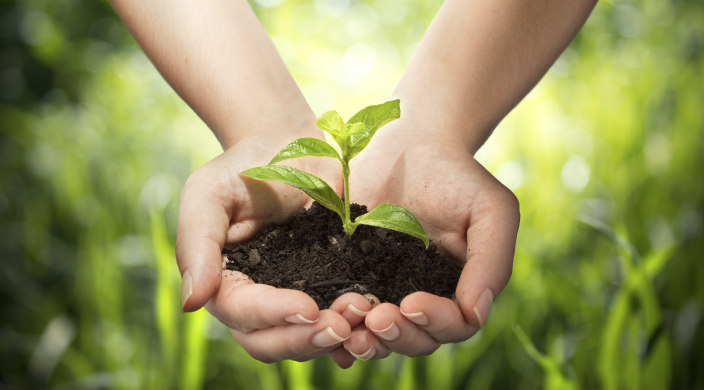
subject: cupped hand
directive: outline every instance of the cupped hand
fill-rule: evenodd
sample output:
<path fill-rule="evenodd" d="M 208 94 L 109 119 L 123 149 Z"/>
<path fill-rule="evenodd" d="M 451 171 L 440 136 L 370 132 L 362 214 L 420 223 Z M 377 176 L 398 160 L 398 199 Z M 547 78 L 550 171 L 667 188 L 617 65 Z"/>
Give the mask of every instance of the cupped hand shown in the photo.
<path fill-rule="evenodd" d="M 232 271 L 223 271 L 221 250 L 225 244 L 236 244 L 250 239 L 268 223 L 281 221 L 296 213 L 311 201 L 301 192 L 283 184 L 257 181 L 238 175 L 241 171 L 256 166 L 266 165 L 279 149 L 294 138 L 289 135 L 269 134 L 245 138 L 192 174 L 186 182 L 181 195 L 176 246 L 176 257 L 182 276 L 181 304 L 183 311 L 193 311 L 205 305 L 209 312 L 230 328 L 238 343 L 250 354 L 261 361 L 270 362 L 286 359 L 307 360 L 336 350 L 350 335 L 351 327 L 362 321 L 362 316 L 355 320 L 333 310 L 319 310 L 314 300 L 305 293 L 255 283 L 245 275 Z M 304 158 L 290 161 L 292 165 L 320 176 L 334 187 L 340 185 L 339 168 L 321 159 Z"/>
<path fill-rule="evenodd" d="M 463 267 L 454 300 L 420 292 L 409 295 L 398 306 L 386 303 L 376 306 L 366 315 L 364 324 L 353 328 L 351 336 L 343 345 L 352 356 L 366 360 L 383 358 L 393 352 L 414 356 L 432 353 L 442 344 L 463 341 L 472 336 L 484 325 L 495 297 L 503 290 L 511 275 L 516 238 L 519 222 L 519 205 L 514 195 L 475 160 L 462 143 L 443 132 L 416 128 L 400 119 L 382 128 L 367 148 L 352 162 L 350 184 L 351 198 L 354 202 L 367 204 L 371 208 L 382 202 L 397 203 L 409 209 L 421 222 L 428 235 L 446 256 Z"/>

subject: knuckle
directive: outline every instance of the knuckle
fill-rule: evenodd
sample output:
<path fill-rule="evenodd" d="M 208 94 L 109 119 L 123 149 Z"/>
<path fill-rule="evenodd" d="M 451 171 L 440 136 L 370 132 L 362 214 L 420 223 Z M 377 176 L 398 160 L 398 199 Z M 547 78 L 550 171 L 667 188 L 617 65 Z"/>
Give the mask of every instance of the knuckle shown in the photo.
<path fill-rule="evenodd" d="M 465 322 L 461 328 L 453 332 L 449 332 L 443 337 L 439 341 L 444 344 L 445 343 L 458 343 L 463 342 L 467 340 L 473 336 L 477 332 L 476 328 L 475 328 Z"/>
<path fill-rule="evenodd" d="M 263 363 L 267 364 L 271 364 L 276 362 L 279 360 L 274 359 L 270 356 L 263 354 L 258 353 L 251 351 L 247 351 L 250 355 L 253 358 Z"/>
<path fill-rule="evenodd" d="M 506 207 L 507 205 L 511 209 L 516 210 L 517 213 L 520 208 L 520 204 L 518 199 L 514 193 L 509 189 L 503 185 L 501 185 L 500 189 L 495 196 L 496 202 Z"/>
<path fill-rule="evenodd" d="M 312 358 L 308 356 L 302 356 L 300 357 L 295 357 L 290 360 L 292 360 L 298 362 L 305 362 L 311 360 Z"/>
<path fill-rule="evenodd" d="M 189 175 L 184 184 L 182 191 L 182 195 L 189 193 L 195 189 L 200 187 L 205 180 L 204 177 L 204 167 L 201 167 Z"/>
<path fill-rule="evenodd" d="M 406 354 L 407 356 L 412 357 L 426 356 L 431 354 L 437 350 L 440 346 L 440 344 L 438 343 L 433 343 L 433 344 L 424 347 L 424 348 L 414 351 L 409 352 L 411 353 Z"/>
<path fill-rule="evenodd" d="M 509 191 L 508 190 L 507 199 L 507 203 L 511 205 L 514 210 L 515 210 L 517 215 L 520 215 L 520 203 L 517 197 L 513 192 Z"/>

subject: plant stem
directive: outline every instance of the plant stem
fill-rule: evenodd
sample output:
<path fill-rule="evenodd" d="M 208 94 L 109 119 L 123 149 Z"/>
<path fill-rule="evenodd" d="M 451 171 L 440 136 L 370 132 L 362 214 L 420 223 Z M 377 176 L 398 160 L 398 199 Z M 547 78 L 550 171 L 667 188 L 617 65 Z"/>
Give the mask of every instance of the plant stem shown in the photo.
<path fill-rule="evenodd" d="M 349 239 L 356 229 L 356 225 L 352 223 L 351 219 L 349 193 L 349 172 L 350 174 L 349 166 L 347 162 L 343 161 L 342 164 L 343 181 L 344 191 L 344 214 L 343 227 Z"/>

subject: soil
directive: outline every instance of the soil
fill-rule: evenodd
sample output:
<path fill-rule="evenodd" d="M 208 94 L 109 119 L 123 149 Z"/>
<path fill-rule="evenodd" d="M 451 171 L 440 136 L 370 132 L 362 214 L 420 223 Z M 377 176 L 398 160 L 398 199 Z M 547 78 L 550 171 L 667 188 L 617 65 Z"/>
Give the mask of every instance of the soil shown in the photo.
<path fill-rule="evenodd" d="M 439 253 L 433 243 L 427 251 L 421 240 L 395 231 L 370 226 L 360 225 L 350 240 L 345 236 L 340 218 L 337 214 L 316 203 L 308 209 L 303 210 L 286 223 L 268 226 L 256 239 L 236 247 L 226 247 L 222 252 L 227 256 L 226 269 L 241 271 L 258 283 L 304 291 L 313 298 L 321 309 L 327 308 L 341 294 L 351 291 L 363 294 L 369 292 L 377 296 L 381 302 L 389 302 L 398 305 L 405 296 L 417 291 L 425 291 L 436 295 L 453 298 L 461 270 Z M 353 204 L 350 209 L 353 218 L 367 212 L 366 207 Z"/>

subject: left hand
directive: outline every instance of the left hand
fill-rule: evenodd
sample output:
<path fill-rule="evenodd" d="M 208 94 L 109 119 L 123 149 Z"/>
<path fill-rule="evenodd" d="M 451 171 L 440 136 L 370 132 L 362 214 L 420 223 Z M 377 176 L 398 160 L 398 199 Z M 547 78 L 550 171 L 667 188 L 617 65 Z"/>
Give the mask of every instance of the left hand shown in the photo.
<path fill-rule="evenodd" d="M 366 315 L 365 322 L 353 328 L 351 336 L 343 345 L 350 355 L 336 354 L 331 357 L 342 366 L 351 364 L 355 358 L 368 360 L 384 358 L 392 352 L 413 356 L 430 354 L 442 344 L 464 341 L 473 335 L 484 325 L 494 299 L 503 289 L 511 275 L 515 244 L 519 221 L 519 207 L 516 197 L 476 161 L 460 141 L 449 136 L 450 132 L 428 132 L 416 128 L 400 119 L 381 129 L 369 146 L 352 162 L 350 184 L 351 197 L 355 202 L 367 204 L 371 208 L 382 202 L 396 203 L 409 209 L 421 222 L 429 237 L 447 257 L 464 266 L 456 291 L 456 300 L 440 297 L 424 292 L 416 292 L 403 299 L 399 306 L 385 302 L 375 307 Z"/>

